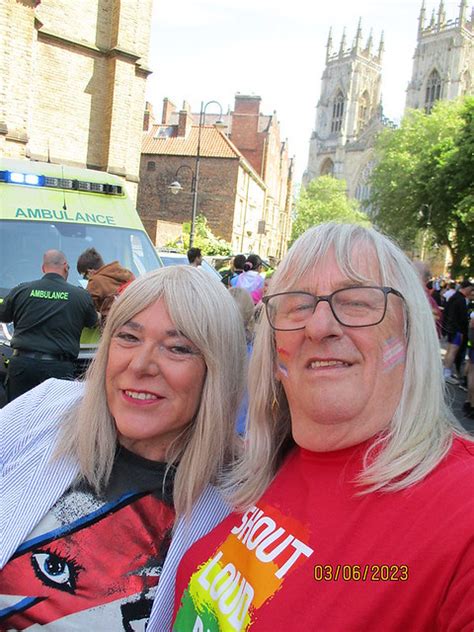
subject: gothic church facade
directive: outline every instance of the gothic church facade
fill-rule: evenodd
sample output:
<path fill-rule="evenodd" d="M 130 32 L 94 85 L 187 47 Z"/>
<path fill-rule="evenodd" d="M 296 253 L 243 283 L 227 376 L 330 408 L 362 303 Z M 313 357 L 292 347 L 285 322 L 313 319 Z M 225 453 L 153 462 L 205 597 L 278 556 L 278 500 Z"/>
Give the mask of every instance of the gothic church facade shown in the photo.
<path fill-rule="evenodd" d="M 374 155 L 373 148 L 375 135 L 383 126 L 394 125 L 383 116 L 381 98 L 382 60 L 384 47 L 383 34 L 376 50 L 373 50 L 372 34 L 363 44 L 360 20 L 352 46 L 347 47 L 344 33 L 338 50 L 334 51 L 330 32 L 327 44 L 326 65 L 322 78 L 320 98 L 316 110 L 316 124 L 310 140 L 310 148 L 307 168 L 303 176 L 303 186 L 307 186 L 311 180 L 322 175 L 329 174 L 346 181 L 348 196 L 363 201 L 369 197 L 368 178 L 374 165 Z M 429 112 L 436 100 L 443 99 L 451 100 L 460 96 L 473 93 L 472 74 L 474 65 L 473 54 L 473 15 L 467 18 L 467 0 L 461 0 L 457 18 L 447 21 L 443 1 L 441 0 L 437 14 L 433 13 L 427 22 L 425 5 L 423 0 L 418 23 L 418 33 L 411 80 L 407 89 L 406 108 L 423 108 Z"/>

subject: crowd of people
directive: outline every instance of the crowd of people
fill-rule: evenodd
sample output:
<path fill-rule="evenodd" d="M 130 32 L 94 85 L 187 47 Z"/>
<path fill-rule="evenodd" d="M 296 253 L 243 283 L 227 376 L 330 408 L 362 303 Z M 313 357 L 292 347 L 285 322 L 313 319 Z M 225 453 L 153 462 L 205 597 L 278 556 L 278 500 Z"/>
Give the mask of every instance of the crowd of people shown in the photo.
<path fill-rule="evenodd" d="M 446 401 L 436 314 L 420 272 L 394 243 L 370 227 L 329 223 L 310 229 L 296 241 L 271 277 L 263 279 L 258 255 L 238 255 L 221 283 L 199 271 L 201 253 L 191 252 L 190 265 L 163 268 L 133 280 L 121 277 L 103 323 L 98 351 L 83 380 L 48 379 L 1 409 L 1 464 L 0 630 L 21 630 L 40 625 L 52 630 L 129 630 L 146 625 L 147 632 L 307 630 L 383 632 L 415 631 L 472 632 L 474 625 L 474 439 L 459 425 Z M 62 253 L 49 253 L 62 269 L 12 291 L 0 311 L 0 319 L 15 317 L 14 348 L 22 348 L 21 308 L 27 298 L 69 304 L 67 274 Z M 89 285 L 74 298 L 96 322 L 98 307 L 86 289 L 106 264 L 86 258 L 80 268 Z M 452 301 L 459 293 L 467 303 L 473 285 L 460 284 L 447 303 L 440 317 L 450 345 L 456 345 Z M 54 281 L 60 289 L 39 286 Z"/>

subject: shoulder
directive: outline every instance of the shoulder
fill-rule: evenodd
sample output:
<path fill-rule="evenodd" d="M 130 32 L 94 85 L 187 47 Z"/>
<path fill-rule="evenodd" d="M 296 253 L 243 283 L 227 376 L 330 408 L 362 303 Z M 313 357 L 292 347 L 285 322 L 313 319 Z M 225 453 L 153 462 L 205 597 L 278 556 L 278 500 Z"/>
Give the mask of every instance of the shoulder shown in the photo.
<path fill-rule="evenodd" d="M 80 400 L 83 394 L 84 387 L 83 383 L 56 379 L 49 379 L 21 396 L 0 410 L 0 460 L 13 458 L 18 451 L 23 451 L 32 442 L 49 441 L 56 433 L 64 413 Z"/>

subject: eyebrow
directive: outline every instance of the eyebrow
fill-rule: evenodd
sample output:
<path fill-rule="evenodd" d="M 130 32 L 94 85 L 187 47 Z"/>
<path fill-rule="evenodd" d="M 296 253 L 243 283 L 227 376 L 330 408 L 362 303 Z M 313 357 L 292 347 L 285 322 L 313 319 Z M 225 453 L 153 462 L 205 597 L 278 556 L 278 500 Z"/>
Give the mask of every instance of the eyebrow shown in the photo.
<path fill-rule="evenodd" d="M 122 325 L 130 328 L 137 331 L 141 331 L 145 328 L 141 324 L 133 320 L 129 320 Z M 181 338 L 183 337 L 187 339 L 187 336 L 175 329 L 170 329 L 165 331 L 165 336 L 168 337 Z"/>
<path fill-rule="evenodd" d="M 349 279 L 346 281 L 341 282 L 337 284 L 330 294 L 341 289 L 345 289 L 353 287 L 366 287 L 368 282 L 362 282 L 354 281 Z M 303 289 L 297 290 L 292 291 L 300 291 L 309 293 L 314 295 L 314 293 L 307 285 Z M 374 282 L 370 282 L 370 285 L 378 285 Z"/>

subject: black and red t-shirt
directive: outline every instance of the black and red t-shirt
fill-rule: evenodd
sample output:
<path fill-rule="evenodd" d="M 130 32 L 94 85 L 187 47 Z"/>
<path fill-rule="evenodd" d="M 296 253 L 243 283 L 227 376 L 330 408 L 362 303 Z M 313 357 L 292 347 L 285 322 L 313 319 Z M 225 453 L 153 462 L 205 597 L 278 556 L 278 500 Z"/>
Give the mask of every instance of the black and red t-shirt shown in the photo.
<path fill-rule="evenodd" d="M 166 472 L 166 464 L 146 460 L 120 447 L 109 483 L 104 495 L 99 498 L 90 487 L 82 482 L 74 485 L 61 497 L 18 549 L 0 573 L 0 630 L 22 630 L 39 624 L 47 630 L 66 632 L 74 630 L 135 630 L 137 625 L 142 629 L 150 614 L 153 598 L 167 551 L 175 516 L 172 504 L 173 470 Z"/>

